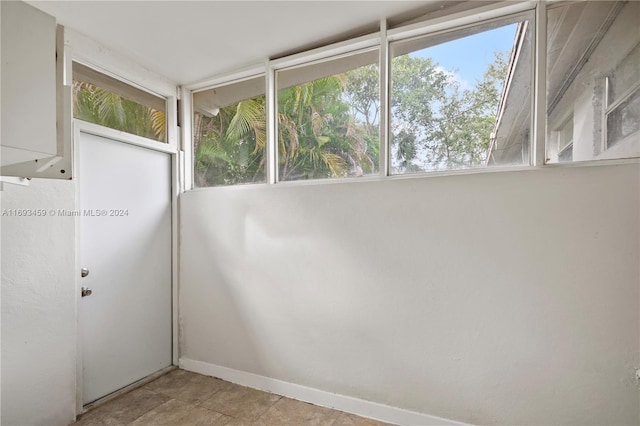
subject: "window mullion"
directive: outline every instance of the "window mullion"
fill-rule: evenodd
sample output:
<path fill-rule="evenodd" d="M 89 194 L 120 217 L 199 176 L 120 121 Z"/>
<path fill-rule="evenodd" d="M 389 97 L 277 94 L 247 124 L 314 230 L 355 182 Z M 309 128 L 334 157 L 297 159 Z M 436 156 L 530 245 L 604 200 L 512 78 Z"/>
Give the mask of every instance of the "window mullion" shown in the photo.
<path fill-rule="evenodd" d="M 379 163 L 379 172 L 382 177 L 390 176 L 390 133 L 389 122 L 390 100 L 390 87 L 389 46 L 387 39 L 387 23 L 385 19 L 380 20 L 380 53 L 379 76 L 380 80 L 379 87 L 380 102 L 379 123 L 380 144 Z"/>
<path fill-rule="evenodd" d="M 183 180 L 183 187 L 185 191 L 190 190 L 194 188 L 194 159 L 193 124 L 194 115 L 193 114 L 193 99 L 192 91 L 181 86 L 181 101 L 179 114 L 181 114 L 181 145 L 179 148 L 184 152 L 182 166 L 184 171 L 182 176 Z"/>
<path fill-rule="evenodd" d="M 546 141 L 546 123 L 547 119 L 546 104 L 546 83 L 547 61 L 547 10 L 545 1 L 539 1 L 536 7 L 535 20 L 535 29 L 534 33 L 535 41 L 535 52 L 533 76 L 534 88 L 534 96 L 532 97 L 533 125 L 533 133 L 531 149 L 531 164 L 534 166 L 541 166 L 545 164 Z"/>
<path fill-rule="evenodd" d="M 266 123 L 267 127 L 267 142 L 266 175 L 268 184 L 275 184 L 278 180 L 278 142 L 277 138 L 278 132 L 276 95 L 275 82 L 275 70 L 271 65 L 268 59 L 265 67 L 266 71 L 265 75 L 266 93 L 266 105 L 267 119 Z"/>

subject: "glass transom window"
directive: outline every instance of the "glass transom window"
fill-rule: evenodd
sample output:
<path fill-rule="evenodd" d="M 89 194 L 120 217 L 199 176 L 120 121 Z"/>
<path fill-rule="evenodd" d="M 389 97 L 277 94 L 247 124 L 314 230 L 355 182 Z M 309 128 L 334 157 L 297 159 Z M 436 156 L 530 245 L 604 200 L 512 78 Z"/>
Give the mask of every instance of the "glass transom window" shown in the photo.
<path fill-rule="evenodd" d="M 390 110 L 391 148 L 391 174 L 400 174 L 444 170 L 465 169 L 499 165 L 522 165 L 529 163 L 531 116 L 531 70 L 532 63 L 531 26 L 526 18 L 512 18 L 437 35 L 420 37 L 392 43 Z"/>
<path fill-rule="evenodd" d="M 79 119 L 114 129 L 162 142 L 167 142 L 166 117 L 166 100 L 94 70 L 84 65 L 73 62 L 73 116 Z"/>
<path fill-rule="evenodd" d="M 380 102 L 379 87 L 379 50 L 373 49 L 277 72 L 277 97 L 278 159 L 279 181 L 285 181 L 364 176 L 377 173 L 379 169 L 379 151 L 380 147 L 379 128 Z"/>
<path fill-rule="evenodd" d="M 241 81 L 235 82 L 194 93 L 193 98 L 194 116 L 193 120 L 194 174 L 194 183 L 198 187 L 259 183 L 266 183 L 266 121 L 265 80 L 263 75 Z"/>

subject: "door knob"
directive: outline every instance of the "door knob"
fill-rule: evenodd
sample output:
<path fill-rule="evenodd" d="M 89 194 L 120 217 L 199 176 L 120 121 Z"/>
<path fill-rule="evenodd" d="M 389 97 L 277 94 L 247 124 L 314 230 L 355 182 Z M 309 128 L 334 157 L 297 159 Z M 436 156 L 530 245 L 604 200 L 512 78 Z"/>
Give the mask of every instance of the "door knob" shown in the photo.
<path fill-rule="evenodd" d="M 89 275 L 89 271 L 88 268 L 81 268 L 81 277 L 83 277 L 83 278 Z"/>
<path fill-rule="evenodd" d="M 81 297 L 86 297 L 91 295 L 92 294 L 92 290 L 87 287 L 82 287 L 81 290 Z"/>

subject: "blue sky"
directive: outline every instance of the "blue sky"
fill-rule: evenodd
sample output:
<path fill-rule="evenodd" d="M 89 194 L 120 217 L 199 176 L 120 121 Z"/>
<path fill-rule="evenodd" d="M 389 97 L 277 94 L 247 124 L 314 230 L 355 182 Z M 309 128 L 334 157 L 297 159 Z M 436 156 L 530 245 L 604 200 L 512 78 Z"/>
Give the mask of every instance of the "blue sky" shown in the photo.
<path fill-rule="evenodd" d="M 517 24 L 512 24 L 506 26 L 487 31 L 411 53 L 410 56 L 431 57 L 443 68 L 448 71 L 454 71 L 463 80 L 474 86 L 477 79 L 481 79 L 487 65 L 493 61 L 494 57 L 493 52 L 497 50 L 512 50 Z"/>

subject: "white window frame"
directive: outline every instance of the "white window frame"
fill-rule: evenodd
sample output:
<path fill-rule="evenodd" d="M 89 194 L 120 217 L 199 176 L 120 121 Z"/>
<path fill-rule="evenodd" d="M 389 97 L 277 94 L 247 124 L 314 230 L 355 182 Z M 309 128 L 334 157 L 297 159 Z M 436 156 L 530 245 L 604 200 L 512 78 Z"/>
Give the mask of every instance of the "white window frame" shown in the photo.
<path fill-rule="evenodd" d="M 640 163 L 640 157 L 613 157 L 609 158 L 601 155 L 606 153 L 608 149 L 607 142 L 607 128 L 606 119 L 609 111 L 608 102 L 609 93 L 608 78 L 614 70 L 601 69 L 603 73 L 607 72 L 610 74 L 599 74 L 598 78 L 602 83 L 602 89 L 596 94 L 602 105 L 602 110 L 598 113 L 599 127 L 597 130 L 601 135 L 594 141 L 595 154 L 601 157 L 581 160 L 563 161 L 547 161 L 539 166 L 546 168 L 569 167 L 579 167 L 605 165 L 611 165 Z M 540 0 L 542 6 L 548 9 L 570 5 L 572 2 L 568 2 L 564 0 Z M 623 94 L 624 100 L 620 100 L 611 110 L 613 109 L 628 97 L 634 93 L 633 89 Z M 551 138 L 551 144 L 549 140 L 539 142 L 550 151 L 553 141 Z M 545 45 L 546 51 L 546 21 L 544 31 L 545 37 L 539 37 Z M 591 0 L 575 0 L 573 3 L 587 2 Z M 620 7 L 624 6 L 624 0 L 612 0 L 620 2 Z M 544 58 L 546 70 L 546 54 Z M 636 90 L 640 89 L 640 83 L 636 88 Z M 546 86 L 546 79 L 543 79 L 543 82 Z M 558 155 L 559 151 L 554 154 Z"/>
<path fill-rule="evenodd" d="M 139 65 L 79 33 L 65 27 L 64 43 L 65 47 L 65 60 L 64 79 L 65 85 L 72 85 L 72 62 L 80 63 L 110 77 L 121 81 L 133 87 L 159 97 L 166 99 L 166 114 L 167 142 L 157 142 L 165 144 L 176 150 L 180 150 L 178 130 L 178 115 L 177 102 L 179 98 L 177 88 L 177 84 Z"/>
<path fill-rule="evenodd" d="M 638 163 L 639 159 L 595 160 L 580 162 L 546 163 L 547 143 L 547 96 L 546 92 L 547 54 L 547 8 L 558 0 L 529 0 L 516 2 L 498 2 L 461 11 L 457 8 L 452 8 L 452 13 L 403 26 L 388 29 L 386 20 L 382 18 L 378 32 L 274 60 L 267 59 L 262 63 L 231 73 L 224 74 L 181 88 L 182 108 L 181 122 L 184 123 L 182 130 L 185 170 L 185 189 L 193 189 L 193 152 L 191 128 L 187 123 L 191 123 L 193 110 L 191 95 L 193 91 L 232 81 L 236 79 L 264 73 L 265 79 L 267 114 L 267 185 L 296 185 L 323 184 L 411 178 L 538 169 L 544 167 L 560 167 L 600 164 Z M 513 166 L 498 166 L 457 170 L 433 171 L 407 174 L 391 175 L 390 170 L 389 81 L 390 70 L 389 43 L 418 36 L 433 35 L 479 25 L 492 21 L 532 13 L 531 24 L 533 51 L 531 69 L 531 127 L 529 164 Z M 328 61 L 340 55 L 348 55 L 368 48 L 378 48 L 380 60 L 380 172 L 377 176 L 349 177 L 344 178 L 303 180 L 282 182 L 278 180 L 276 71 L 311 64 L 317 61 Z M 243 185 L 219 186 L 214 188 L 241 188 L 264 183 Z M 205 191 L 212 188 L 197 188 Z"/>
<path fill-rule="evenodd" d="M 269 78 L 267 72 L 267 68 L 264 64 L 260 64 L 243 68 L 238 71 L 226 73 L 188 85 L 181 87 L 181 121 L 183 124 L 182 133 L 184 156 L 184 165 L 185 173 L 184 182 L 185 190 L 207 189 L 212 187 L 196 188 L 194 180 L 195 154 L 193 147 L 193 126 L 194 112 L 193 95 L 196 93 L 219 87 L 265 76 L 265 92 L 267 108 L 267 145 L 266 149 L 267 159 L 267 183 L 271 183 L 270 177 L 271 167 L 270 127 L 269 108 L 270 103 L 269 94 Z M 249 183 L 241 185 L 219 186 L 217 187 L 229 187 L 263 185 L 265 183 Z"/>
<path fill-rule="evenodd" d="M 120 82 L 133 89 L 139 90 L 149 94 L 158 99 L 164 101 L 164 111 L 159 111 L 165 113 L 166 120 L 165 127 L 165 137 L 166 141 L 156 140 L 158 139 L 148 138 L 132 133 L 132 135 L 137 136 L 156 143 L 168 146 L 173 150 L 177 149 L 176 136 L 177 132 L 175 132 L 176 126 L 169 127 L 170 117 L 170 104 L 171 100 L 166 96 L 161 95 L 132 82 L 126 80 L 108 71 L 101 69 L 97 66 L 85 63 L 79 60 L 72 60 L 71 69 L 72 81 L 73 79 L 73 70 L 74 64 L 79 64 L 99 74 Z M 95 85 L 97 87 L 112 93 L 122 98 L 126 98 L 126 95 L 120 95 L 107 88 Z M 140 105 L 145 105 L 135 100 L 133 98 L 128 98 L 128 99 Z M 170 134 L 174 140 L 170 143 Z"/>
<path fill-rule="evenodd" d="M 424 23 L 414 24 L 417 28 L 400 28 L 396 31 L 390 31 L 387 40 L 387 50 L 391 56 L 391 43 L 415 39 L 433 37 L 443 34 L 456 32 L 462 30 L 504 20 L 524 18 L 530 20 L 529 28 L 532 32 L 532 43 L 536 43 L 538 28 L 533 24 L 539 21 L 535 12 L 535 2 L 513 4 L 507 8 L 503 7 L 496 10 L 496 5 L 490 5 L 482 8 L 483 12 L 470 17 L 464 14 L 453 20 L 457 25 L 449 25 L 448 21 L 441 22 L 441 18 L 435 20 L 434 24 L 425 26 Z M 488 166 L 465 169 L 454 169 L 438 171 L 427 171 L 404 174 L 391 174 L 390 151 L 387 157 L 389 162 L 389 169 L 388 176 L 394 177 L 399 176 L 415 175 L 419 176 L 430 175 L 435 173 L 442 174 L 465 172 L 480 172 L 494 169 L 509 170 L 530 166 L 535 163 L 536 153 L 533 149 L 537 146 L 536 141 L 539 136 L 544 141 L 545 133 L 537 133 L 536 126 L 535 94 L 532 88 L 531 105 L 531 116 L 530 127 L 533 131 L 529 141 L 530 149 L 527 163 L 511 166 Z M 537 51 L 534 44 L 530 68 L 530 79 L 535 89 L 535 78 L 537 71 L 537 61 L 534 57 Z M 386 118 L 389 124 L 386 143 L 390 150 L 391 140 L 391 119 L 389 110 Z M 390 76 L 392 74 L 391 65 L 391 59 L 389 59 L 387 71 Z M 389 86 L 388 96 L 390 100 L 391 95 Z M 505 81 L 505 85 L 509 85 L 510 81 Z M 544 97 L 546 106 L 546 94 Z"/>
<path fill-rule="evenodd" d="M 267 133 L 271 138 L 272 154 L 270 164 L 274 169 L 270 175 L 269 183 L 292 184 L 303 182 L 302 180 L 284 181 L 279 180 L 278 151 L 278 122 L 275 118 L 278 106 L 277 89 L 277 73 L 281 71 L 290 70 L 327 62 L 357 54 L 381 49 L 381 39 L 379 32 L 354 39 L 305 52 L 269 62 L 269 71 L 270 81 L 268 85 L 270 91 L 267 96 L 269 110 L 273 111 L 273 120 L 268 114 L 268 126 L 273 127 L 273 134 Z M 381 107 L 379 124 L 380 154 L 387 150 L 387 138 L 382 136 L 382 117 L 386 110 L 382 103 L 382 96 L 380 103 Z M 374 174 L 369 176 L 304 180 L 304 182 L 322 182 L 336 180 L 342 182 L 353 179 L 359 181 L 365 179 L 376 178 Z M 387 170 L 386 160 L 383 167 L 382 158 L 380 158 L 379 175 Z M 267 142 L 269 146 L 269 137 Z"/>
<path fill-rule="evenodd" d="M 198 93 L 224 86 L 231 85 L 253 79 L 263 78 L 265 81 L 265 93 L 267 109 L 267 140 L 269 140 L 269 128 L 270 126 L 268 117 L 269 99 L 267 92 L 268 88 L 268 80 L 265 71 L 265 67 L 260 66 L 245 68 L 239 72 L 223 75 L 214 79 L 206 80 L 192 87 L 186 89 L 187 93 L 183 94 L 183 100 L 189 99 L 188 106 L 191 111 L 190 115 L 186 118 L 191 130 L 189 139 L 184 139 L 190 141 L 190 149 L 185 151 L 189 153 L 189 160 L 193 167 L 195 167 L 195 153 L 193 149 L 193 133 L 195 112 L 194 107 L 193 96 Z M 218 185 L 221 186 L 234 186 L 263 185 L 270 182 L 269 180 L 271 164 L 269 142 L 265 148 L 265 154 L 267 157 L 265 174 L 266 178 L 266 182 L 245 183 L 236 185 Z M 195 184 L 195 171 L 191 167 L 190 181 L 191 188 L 196 189 Z"/>

